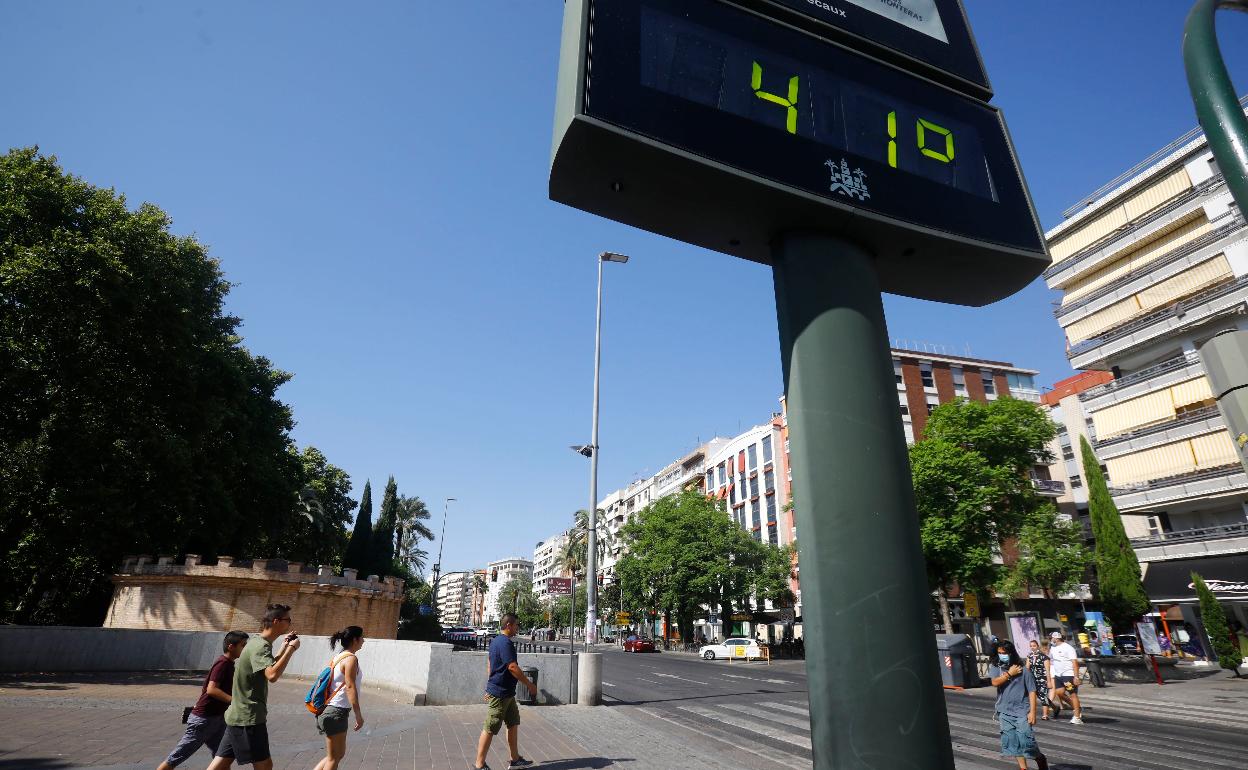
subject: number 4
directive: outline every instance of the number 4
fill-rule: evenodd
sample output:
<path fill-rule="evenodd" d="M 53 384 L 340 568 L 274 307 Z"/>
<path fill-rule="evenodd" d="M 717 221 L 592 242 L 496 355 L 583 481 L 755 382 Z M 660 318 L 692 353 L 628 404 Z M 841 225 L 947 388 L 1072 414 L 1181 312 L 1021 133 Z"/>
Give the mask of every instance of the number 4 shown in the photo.
<path fill-rule="evenodd" d="M 796 106 L 798 101 L 800 81 L 800 76 L 794 76 L 789 80 L 787 98 L 782 96 L 767 92 L 761 90 L 762 82 L 762 69 L 759 63 L 755 61 L 752 66 L 751 86 L 757 98 L 785 107 L 787 111 L 786 116 L 786 128 L 789 133 L 796 134 L 797 116 Z"/>

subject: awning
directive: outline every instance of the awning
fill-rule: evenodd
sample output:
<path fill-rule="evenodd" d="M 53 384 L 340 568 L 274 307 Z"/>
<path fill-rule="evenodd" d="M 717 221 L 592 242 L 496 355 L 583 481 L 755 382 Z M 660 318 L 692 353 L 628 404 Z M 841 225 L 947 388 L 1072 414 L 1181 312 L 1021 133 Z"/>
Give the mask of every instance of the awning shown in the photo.
<path fill-rule="evenodd" d="M 1176 603 L 1196 603 L 1198 599 L 1191 577 L 1192 572 L 1198 573 L 1218 599 L 1224 601 L 1240 600 L 1248 602 L 1248 553 L 1223 556 L 1148 563 L 1143 582 L 1150 601 L 1157 604 Z"/>

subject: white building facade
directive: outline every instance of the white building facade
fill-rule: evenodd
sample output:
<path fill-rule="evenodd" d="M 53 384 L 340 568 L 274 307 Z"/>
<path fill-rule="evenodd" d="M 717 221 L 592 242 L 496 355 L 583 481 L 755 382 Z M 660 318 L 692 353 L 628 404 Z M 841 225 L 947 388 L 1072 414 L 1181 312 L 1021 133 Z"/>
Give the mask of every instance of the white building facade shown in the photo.
<path fill-rule="evenodd" d="M 566 530 L 538 542 L 535 547 L 532 560 L 533 570 L 532 578 L 533 592 L 544 606 L 549 595 L 548 580 L 552 577 L 564 577 L 564 571 L 557 564 L 558 558 L 568 540 L 568 533 Z"/>
<path fill-rule="evenodd" d="M 499 600 L 501 589 L 514 579 L 532 580 L 534 573 L 533 561 L 522 557 L 514 556 L 490 562 L 485 570 L 487 585 L 482 622 L 486 625 L 497 626 L 502 615 L 509 611 L 511 607 L 500 607 Z"/>
<path fill-rule="evenodd" d="M 439 576 L 436 587 L 437 591 L 436 596 L 439 622 L 445 626 L 468 625 L 471 619 L 472 601 L 472 571 L 454 571 Z"/>

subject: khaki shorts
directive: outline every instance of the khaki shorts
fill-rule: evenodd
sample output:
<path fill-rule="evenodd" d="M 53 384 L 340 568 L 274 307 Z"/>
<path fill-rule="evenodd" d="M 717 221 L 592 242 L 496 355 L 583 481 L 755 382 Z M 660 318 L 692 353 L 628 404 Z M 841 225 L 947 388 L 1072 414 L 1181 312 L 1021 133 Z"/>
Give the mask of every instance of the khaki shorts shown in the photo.
<path fill-rule="evenodd" d="M 496 736 L 504 723 L 509 728 L 518 726 L 520 722 L 520 713 L 515 696 L 502 698 L 490 695 L 486 695 L 488 699 L 487 714 L 483 729 Z"/>

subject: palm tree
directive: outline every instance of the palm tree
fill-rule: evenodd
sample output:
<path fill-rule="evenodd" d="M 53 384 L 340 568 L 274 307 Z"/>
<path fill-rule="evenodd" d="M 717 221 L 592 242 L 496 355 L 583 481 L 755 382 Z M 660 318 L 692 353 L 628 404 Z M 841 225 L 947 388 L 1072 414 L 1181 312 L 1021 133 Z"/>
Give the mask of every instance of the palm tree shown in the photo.
<path fill-rule="evenodd" d="M 567 532 L 567 540 L 556 558 L 556 564 L 566 571 L 576 575 L 584 574 L 588 559 L 588 511 L 581 509 L 574 514 L 574 526 Z M 597 563 L 601 563 L 609 549 L 613 546 L 615 538 L 607 527 L 606 518 L 600 510 L 596 522 L 596 545 Z"/>
<path fill-rule="evenodd" d="M 422 575 L 429 554 L 418 546 L 421 540 L 435 540 L 435 535 L 424 522 L 432 518 L 423 501 L 418 497 L 399 496 L 397 507 L 396 536 L 397 540 L 396 557 L 405 562 L 418 574 Z"/>

